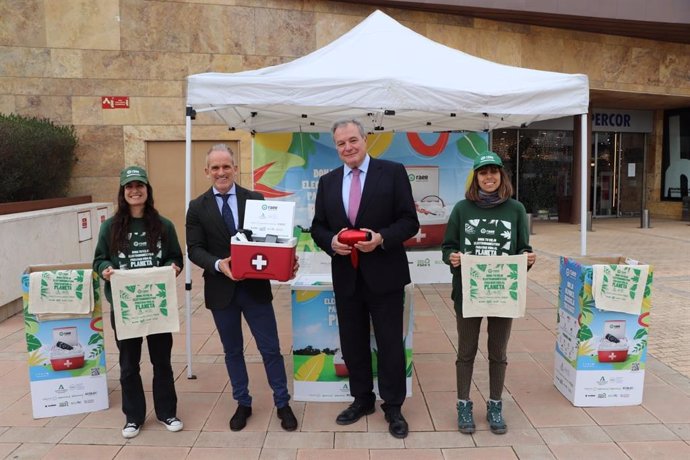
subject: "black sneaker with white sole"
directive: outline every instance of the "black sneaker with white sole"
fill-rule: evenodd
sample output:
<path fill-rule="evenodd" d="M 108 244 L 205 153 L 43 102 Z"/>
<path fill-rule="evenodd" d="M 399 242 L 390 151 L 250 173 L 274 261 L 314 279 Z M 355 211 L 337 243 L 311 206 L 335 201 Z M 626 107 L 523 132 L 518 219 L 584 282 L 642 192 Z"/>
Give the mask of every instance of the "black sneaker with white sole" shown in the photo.
<path fill-rule="evenodd" d="M 165 426 L 168 431 L 175 432 L 179 431 L 183 429 L 183 422 L 176 417 L 171 417 L 164 420 L 157 420 Z"/>
<path fill-rule="evenodd" d="M 134 422 L 127 422 L 125 426 L 123 427 L 122 432 L 122 436 L 127 439 L 133 438 L 137 436 L 140 432 L 141 424 L 138 424 Z"/>

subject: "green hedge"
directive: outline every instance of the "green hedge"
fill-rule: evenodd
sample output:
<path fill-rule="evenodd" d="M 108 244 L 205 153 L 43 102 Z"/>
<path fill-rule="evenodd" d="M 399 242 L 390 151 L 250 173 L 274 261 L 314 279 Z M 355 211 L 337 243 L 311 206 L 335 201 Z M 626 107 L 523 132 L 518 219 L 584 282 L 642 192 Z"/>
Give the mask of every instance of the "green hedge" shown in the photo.
<path fill-rule="evenodd" d="M 29 118 L 13 114 L 9 115 L 0 114 L 0 202 L 23 201 L 62 197 L 66 195 L 73 167 L 76 161 L 75 152 L 78 140 L 73 126 L 59 126 L 47 119 Z"/>

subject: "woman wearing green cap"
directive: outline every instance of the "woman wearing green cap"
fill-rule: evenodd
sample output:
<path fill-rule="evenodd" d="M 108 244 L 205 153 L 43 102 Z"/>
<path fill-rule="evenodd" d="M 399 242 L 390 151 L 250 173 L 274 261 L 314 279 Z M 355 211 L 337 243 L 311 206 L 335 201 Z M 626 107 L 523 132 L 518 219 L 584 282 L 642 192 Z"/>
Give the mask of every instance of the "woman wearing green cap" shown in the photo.
<path fill-rule="evenodd" d="M 178 275 L 183 265 L 183 257 L 175 229 L 171 221 L 161 216 L 154 207 L 153 192 L 145 170 L 141 167 L 131 166 L 121 170 L 116 214 L 102 223 L 92 268 L 105 280 L 105 296 L 112 306 L 110 278 L 115 269 L 145 268 L 159 266 L 172 266 Z M 116 343 L 119 350 L 120 380 L 122 391 L 122 409 L 127 422 L 122 430 L 122 437 L 132 438 L 138 435 L 146 416 L 146 402 L 140 372 L 142 338 L 118 340 L 115 330 Z M 177 403 L 171 359 L 173 338 L 171 333 L 151 334 L 146 337 L 151 362 L 153 366 L 153 398 L 156 418 L 170 431 L 180 431 L 184 426 L 176 415 Z M 111 308 L 111 324 L 115 327 L 114 313 Z"/>
<path fill-rule="evenodd" d="M 442 246 L 443 261 L 451 266 L 452 278 L 452 297 L 456 312 L 458 339 L 458 351 L 456 363 L 458 428 L 463 433 L 473 433 L 475 428 L 470 397 L 470 388 L 482 317 L 464 318 L 462 312 L 462 285 L 461 276 L 462 254 L 489 255 L 511 255 L 527 253 L 528 267 L 532 266 L 536 259 L 529 242 L 528 220 L 524 206 L 512 198 L 513 188 L 499 155 L 486 151 L 475 159 L 473 177 L 464 199 L 456 203 L 451 213 Z M 487 420 L 492 433 L 502 434 L 508 430 L 503 416 L 501 400 L 507 363 L 507 347 L 513 319 L 500 317 L 487 317 L 490 393 L 487 403 Z"/>

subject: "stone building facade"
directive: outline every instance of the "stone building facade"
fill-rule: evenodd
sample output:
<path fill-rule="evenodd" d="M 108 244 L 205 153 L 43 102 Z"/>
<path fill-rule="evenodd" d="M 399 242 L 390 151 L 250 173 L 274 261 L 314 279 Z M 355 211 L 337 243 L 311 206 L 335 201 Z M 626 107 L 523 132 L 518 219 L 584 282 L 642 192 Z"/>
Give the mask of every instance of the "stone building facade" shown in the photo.
<path fill-rule="evenodd" d="M 79 136 L 78 159 L 70 189 L 70 195 L 91 195 L 95 201 L 112 201 L 117 189 L 119 170 L 126 164 L 147 165 L 147 143 L 158 141 L 185 141 L 185 76 L 205 72 L 234 72 L 286 62 L 316 50 L 349 30 L 377 8 L 369 4 L 316 0 L 0 0 L 0 112 L 45 117 L 59 123 L 74 125 Z M 588 75 L 592 92 L 610 102 L 631 95 L 624 108 L 654 110 L 654 127 L 647 141 L 646 200 L 653 216 L 680 219 L 681 203 L 660 200 L 664 109 L 690 107 L 690 44 L 498 21 L 456 14 L 384 7 L 385 13 L 428 38 L 479 57 L 512 66 Z M 194 140 L 238 141 L 240 155 L 241 183 L 251 187 L 251 139 L 247 133 L 229 131 L 207 116 L 200 115 L 195 122 Z M 111 110 L 102 108 L 102 96 L 128 96 L 129 109 Z M 638 95 L 659 95 L 658 104 L 646 99 L 635 106 Z"/>

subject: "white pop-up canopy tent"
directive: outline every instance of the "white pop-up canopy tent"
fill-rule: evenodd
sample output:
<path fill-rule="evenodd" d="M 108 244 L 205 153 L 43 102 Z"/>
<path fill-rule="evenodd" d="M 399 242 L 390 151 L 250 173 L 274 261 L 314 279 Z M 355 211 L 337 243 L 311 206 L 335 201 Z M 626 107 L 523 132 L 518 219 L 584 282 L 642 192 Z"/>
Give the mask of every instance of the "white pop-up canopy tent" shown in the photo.
<path fill-rule="evenodd" d="M 589 89 L 587 76 L 533 70 L 499 64 L 472 56 L 433 41 L 413 31 L 378 10 L 354 28 L 330 44 L 307 55 L 284 64 L 238 73 L 207 73 L 188 76 L 187 94 L 186 169 L 186 203 L 191 200 L 191 122 L 193 113 L 212 112 L 221 117 L 230 129 L 241 129 L 253 132 L 328 132 L 336 119 L 357 118 L 371 131 L 408 131 L 419 132 L 492 130 L 497 128 L 526 126 L 536 121 L 588 113 Z M 586 254 L 586 187 L 581 187 L 582 254 Z M 586 117 L 582 117 L 582 184 L 586 184 Z M 191 272 L 187 262 L 187 327 L 190 328 Z M 192 357 L 188 330 L 187 352 Z"/>

